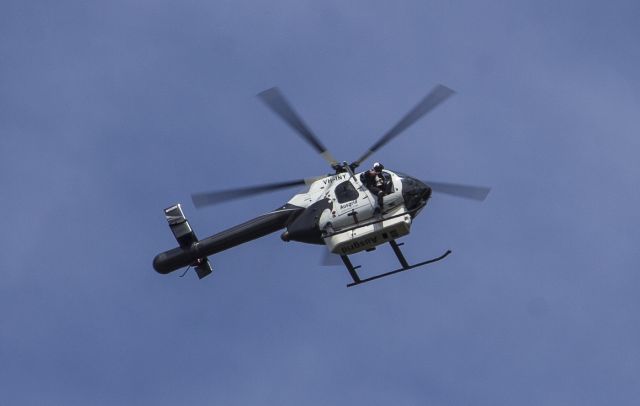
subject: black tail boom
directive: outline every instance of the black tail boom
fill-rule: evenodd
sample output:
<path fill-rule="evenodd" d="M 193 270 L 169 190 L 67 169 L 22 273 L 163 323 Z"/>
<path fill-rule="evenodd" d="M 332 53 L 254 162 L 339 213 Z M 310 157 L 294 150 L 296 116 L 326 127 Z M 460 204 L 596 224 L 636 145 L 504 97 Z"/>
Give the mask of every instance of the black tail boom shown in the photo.
<path fill-rule="evenodd" d="M 167 274 L 181 268 L 191 265 L 198 269 L 204 266 L 204 271 L 197 275 L 201 278 L 211 273 L 211 267 L 207 257 L 214 254 L 272 233 L 283 228 L 304 209 L 289 205 L 284 206 L 274 211 L 258 217 L 202 240 L 197 240 L 182 211 L 179 204 L 165 210 L 169 224 L 180 246 L 159 254 L 154 258 L 153 266 L 156 271 L 162 274 Z M 173 217 L 169 217 L 168 210 Z"/>

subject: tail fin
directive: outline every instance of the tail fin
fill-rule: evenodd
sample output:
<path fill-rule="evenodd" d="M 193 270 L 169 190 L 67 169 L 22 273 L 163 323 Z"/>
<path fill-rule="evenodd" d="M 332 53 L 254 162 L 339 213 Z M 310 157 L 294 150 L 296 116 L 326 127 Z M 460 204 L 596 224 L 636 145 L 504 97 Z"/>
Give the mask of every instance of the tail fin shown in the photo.
<path fill-rule="evenodd" d="M 173 233 L 180 247 L 186 249 L 198 242 L 198 240 L 183 212 L 180 204 L 177 204 L 164 210 L 166 218 Z M 212 273 L 213 269 L 207 257 L 199 258 L 190 265 L 194 267 L 199 278 L 201 279 Z"/>

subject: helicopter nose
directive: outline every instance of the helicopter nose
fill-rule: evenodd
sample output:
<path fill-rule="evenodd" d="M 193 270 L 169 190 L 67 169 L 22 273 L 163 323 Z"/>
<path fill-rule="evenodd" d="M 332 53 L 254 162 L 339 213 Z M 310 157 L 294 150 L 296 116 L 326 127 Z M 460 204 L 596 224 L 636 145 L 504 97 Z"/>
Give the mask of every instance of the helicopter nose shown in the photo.
<path fill-rule="evenodd" d="M 402 194 L 407 210 L 414 210 L 424 205 L 431 195 L 432 191 L 430 187 L 421 181 L 411 177 L 402 178 Z"/>

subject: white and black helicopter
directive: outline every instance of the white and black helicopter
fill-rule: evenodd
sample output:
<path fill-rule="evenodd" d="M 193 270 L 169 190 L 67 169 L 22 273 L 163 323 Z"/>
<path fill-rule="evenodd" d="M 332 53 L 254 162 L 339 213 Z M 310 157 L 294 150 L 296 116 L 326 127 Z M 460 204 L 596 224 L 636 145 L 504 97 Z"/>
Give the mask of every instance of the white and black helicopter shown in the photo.
<path fill-rule="evenodd" d="M 375 152 L 452 95 L 454 91 L 443 85 L 438 85 L 405 116 L 356 161 L 339 163 L 303 122 L 277 88 L 270 88 L 257 96 L 317 151 L 330 165 L 334 173 L 324 176 L 192 195 L 194 206 L 199 207 L 282 189 L 307 185 L 309 190 L 294 196 L 285 204 L 275 210 L 201 240 L 197 238 L 178 203 L 164 210 L 166 218 L 179 246 L 156 256 L 152 265 L 158 273 L 167 274 L 183 267 L 193 266 L 200 279 L 213 272 L 208 256 L 283 229 L 282 240 L 325 245 L 330 253 L 340 255 L 353 281 L 346 286 L 356 285 L 438 261 L 450 254 L 450 249 L 438 257 L 412 265 L 407 262 L 396 240 L 410 233 L 412 222 L 425 206 L 433 191 L 483 201 L 489 193 L 490 188 L 437 182 L 425 182 L 396 171 L 385 169 L 380 165 L 375 170 L 356 173 L 356 169 Z M 371 251 L 385 242 L 390 244 L 401 265 L 399 269 L 362 279 L 356 270 L 361 266 L 354 266 L 348 256 L 363 251 Z"/>

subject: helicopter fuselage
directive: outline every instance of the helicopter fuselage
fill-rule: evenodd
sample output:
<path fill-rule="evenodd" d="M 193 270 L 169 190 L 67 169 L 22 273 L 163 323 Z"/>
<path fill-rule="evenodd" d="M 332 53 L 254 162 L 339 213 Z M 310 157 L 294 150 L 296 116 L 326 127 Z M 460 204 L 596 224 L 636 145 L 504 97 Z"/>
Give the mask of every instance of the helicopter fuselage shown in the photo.
<path fill-rule="evenodd" d="M 378 211 L 377 199 L 365 185 L 362 179 L 362 173 L 352 174 L 347 172 L 334 174 L 319 179 L 311 183 L 307 192 L 296 195 L 284 205 L 275 210 L 187 246 L 175 248 L 157 255 L 152 263 L 159 273 L 168 273 L 191 264 L 200 259 L 285 228 L 281 238 L 285 241 L 295 241 L 313 244 L 325 244 L 333 253 L 343 255 L 371 249 L 392 239 L 408 234 L 411 221 L 425 205 L 431 194 L 431 188 L 414 178 L 388 170 L 383 170 L 385 192 L 383 210 Z"/>
<path fill-rule="evenodd" d="M 378 222 L 388 216 L 394 216 L 405 213 L 413 217 L 426 202 L 430 194 L 429 187 L 414 179 L 407 176 L 402 177 L 391 171 L 386 170 L 381 173 L 384 180 L 383 189 L 385 193 L 382 212 L 379 210 L 377 199 L 365 185 L 363 181 L 363 173 L 353 174 L 341 173 L 318 180 L 311 184 L 308 192 L 294 196 L 287 204 L 305 209 L 287 226 L 287 230 L 282 236 L 283 240 L 319 244 L 326 244 L 327 237 L 340 233 L 344 230 L 357 228 L 372 222 Z"/>

